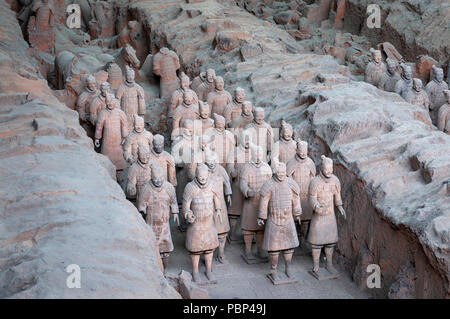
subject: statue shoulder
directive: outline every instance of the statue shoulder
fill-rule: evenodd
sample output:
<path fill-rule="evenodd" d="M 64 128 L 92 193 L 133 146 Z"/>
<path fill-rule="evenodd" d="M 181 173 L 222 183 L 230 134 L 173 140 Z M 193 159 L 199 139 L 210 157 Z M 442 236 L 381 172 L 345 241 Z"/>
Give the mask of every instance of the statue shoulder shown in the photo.
<path fill-rule="evenodd" d="M 286 179 L 288 183 L 291 190 L 297 195 L 301 194 L 300 193 L 300 189 L 297 183 L 298 182 L 295 182 L 292 178 L 288 177 L 286 177 Z"/>
<path fill-rule="evenodd" d="M 275 182 L 274 182 L 273 178 L 271 178 L 265 182 L 260 189 L 260 194 L 262 197 L 266 196 L 271 192 Z"/>

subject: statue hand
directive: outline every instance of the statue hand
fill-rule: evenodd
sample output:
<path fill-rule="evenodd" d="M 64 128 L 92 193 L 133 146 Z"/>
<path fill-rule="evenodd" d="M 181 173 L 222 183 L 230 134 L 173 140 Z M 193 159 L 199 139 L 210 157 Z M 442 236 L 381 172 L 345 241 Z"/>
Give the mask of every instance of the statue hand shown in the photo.
<path fill-rule="evenodd" d="M 173 214 L 173 219 L 175 224 L 176 222 L 177 226 L 180 226 L 179 216 L 177 212 L 176 214 Z"/>
<path fill-rule="evenodd" d="M 220 223 L 221 225 L 223 221 L 222 222 L 221 209 L 216 209 L 216 211 L 217 217 Z"/>
<path fill-rule="evenodd" d="M 129 196 L 135 196 L 136 194 L 136 187 L 134 185 L 130 184 L 128 184 L 127 187 L 127 192 Z"/>
<path fill-rule="evenodd" d="M 96 138 L 94 143 L 95 147 L 98 147 L 96 148 L 100 147 L 100 141 L 97 139 Z"/>
<path fill-rule="evenodd" d="M 346 215 L 345 210 L 344 210 L 342 205 L 337 207 L 339 208 L 338 209 L 341 214 L 344 218 L 345 219 L 346 219 Z"/>
<path fill-rule="evenodd" d="M 126 156 L 126 161 L 130 164 L 132 164 L 134 159 L 133 160 L 133 156 Z"/>
<path fill-rule="evenodd" d="M 258 226 L 264 226 L 264 222 L 265 223 L 263 219 L 259 218 L 257 220 Z"/>
<path fill-rule="evenodd" d="M 255 191 L 253 189 L 249 189 L 247 192 L 247 197 L 250 198 L 255 196 Z"/>
<path fill-rule="evenodd" d="M 189 223 L 191 224 L 195 222 L 195 218 L 196 219 L 194 214 L 192 212 L 189 212 L 186 214 L 186 218 L 188 222 Z"/>
<path fill-rule="evenodd" d="M 299 225 L 301 225 L 301 217 L 299 216 L 295 219 L 297 220 Z"/>
<path fill-rule="evenodd" d="M 231 195 L 227 195 L 226 198 L 227 206 L 230 207 L 232 206 L 232 199 Z"/>

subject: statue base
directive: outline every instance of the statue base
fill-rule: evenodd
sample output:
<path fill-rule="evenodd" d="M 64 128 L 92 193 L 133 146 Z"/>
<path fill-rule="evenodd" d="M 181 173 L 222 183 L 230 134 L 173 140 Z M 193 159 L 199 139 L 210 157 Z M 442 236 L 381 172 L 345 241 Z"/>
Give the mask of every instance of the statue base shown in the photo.
<path fill-rule="evenodd" d="M 246 255 L 245 254 L 241 254 L 241 256 L 246 263 L 249 264 L 266 263 L 268 262 L 268 258 L 262 258 L 258 256 L 255 256 L 255 259 L 248 259 Z"/>
<path fill-rule="evenodd" d="M 340 273 L 339 272 L 333 273 L 329 272 L 327 269 L 323 268 L 319 268 L 319 270 L 318 272 L 314 272 L 311 270 L 308 271 L 311 275 L 320 281 L 325 280 L 329 280 L 338 278 L 340 275 Z"/>
<path fill-rule="evenodd" d="M 203 272 L 199 272 L 200 277 L 200 281 L 198 282 L 193 281 L 193 283 L 194 283 L 199 286 L 208 286 L 217 284 L 218 281 L 216 279 L 210 280 L 209 280 Z"/>
<path fill-rule="evenodd" d="M 285 273 L 278 273 L 278 279 L 275 279 L 273 278 L 271 273 L 270 273 L 266 275 L 272 283 L 274 285 L 281 285 L 294 284 L 298 282 L 296 278 L 293 278 L 287 277 Z"/>

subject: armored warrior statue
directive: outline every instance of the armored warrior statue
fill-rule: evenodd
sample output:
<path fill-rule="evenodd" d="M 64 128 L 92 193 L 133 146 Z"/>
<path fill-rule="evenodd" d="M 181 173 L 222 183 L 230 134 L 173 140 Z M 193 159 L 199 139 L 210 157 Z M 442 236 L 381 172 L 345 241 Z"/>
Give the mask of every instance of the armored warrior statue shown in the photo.
<path fill-rule="evenodd" d="M 241 217 L 241 226 L 245 245 L 244 258 L 247 263 L 252 263 L 257 261 L 257 259 L 252 253 L 252 246 L 253 236 L 256 235 L 256 240 L 259 258 L 264 258 L 264 254 L 262 251 L 262 246 L 264 235 L 264 227 L 257 222 L 259 205 L 260 203 L 260 190 L 263 184 L 272 177 L 272 171 L 269 165 L 263 161 L 263 149 L 258 146 L 252 146 L 252 155 L 250 161 L 244 164 L 240 173 L 240 190 L 243 195 L 244 199 L 243 207 Z"/>
<path fill-rule="evenodd" d="M 214 121 L 210 116 L 210 107 L 206 102 L 200 101 L 199 102 L 199 109 L 200 117 L 196 120 L 194 122 L 195 131 L 195 135 L 200 136 L 214 129 Z"/>
<path fill-rule="evenodd" d="M 126 166 L 123 154 L 122 141 L 128 134 L 127 125 L 127 121 L 125 113 L 118 108 L 118 102 L 112 94 L 106 94 L 106 108 L 101 111 L 96 125 L 95 138 L 95 146 L 100 148 L 100 139 L 102 139 L 101 148 L 101 154 L 108 156 L 112 163 L 116 166 L 116 170 L 123 170 Z"/>
<path fill-rule="evenodd" d="M 444 90 L 444 95 L 446 99 L 446 103 L 441 106 L 438 113 L 438 118 L 437 125 L 438 129 L 450 135 L 450 90 Z"/>
<path fill-rule="evenodd" d="M 272 167 L 275 163 L 280 162 L 286 163 L 295 156 L 296 152 L 297 144 L 293 137 L 293 129 L 290 124 L 283 121 L 280 138 L 274 145 L 274 149 L 272 155 Z"/>
<path fill-rule="evenodd" d="M 395 88 L 395 92 L 404 98 L 408 92 L 412 87 L 412 71 L 410 66 L 405 64 L 401 64 L 402 72 L 400 80 L 396 82 Z"/>
<path fill-rule="evenodd" d="M 397 68 L 397 64 L 395 60 L 389 58 L 386 60 L 387 64 L 387 71 L 381 75 L 378 87 L 379 88 L 385 91 L 390 92 L 395 92 L 395 87 L 396 83 L 400 80 L 400 76 L 397 71 L 396 68 Z"/>
<path fill-rule="evenodd" d="M 89 119 L 92 125 L 95 126 L 97 122 L 97 121 L 100 111 L 106 108 L 106 97 L 110 92 L 110 84 L 107 82 L 103 82 L 100 87 L 100 94 L 99 94 L 94 98 L 89 107 Z"/>
<path fill-rule="evenodd" d="M 225 129 L 225 118 L 219 115 L 214 114 L 214 129 L 207 132 L 210 136 L 214 144 L 214 148 L 217 154 L 220 165 L 225 168 L 227 159 L 229 154 L 235 146 L 235 139 L 233 134 L 229 131 Z"/>
<path fill-rule="evenodd" d="M 128 129 L 130 132 L 133 128 L 134 118 L 135 115 L 139 115 L 144 117 L 146 112 L 146 108 L 143 88 L 135 82 L 135 73 L 132 68 L 126 67 L 126 80 L 121 84 L 117 90 L 116 94 L 116 98 L 120 101 L 121 108 L 125 113 L 127 117 L 128 123 Z"/>
<path fill-rule="evenodd" d="M 160 98 L 165 99 L 171 97 L 173 91 L 177 89 L 178 85 L 178 81 L 176 72 L 180 67 L 179 59 L 176 53 L 172 51 L 165 47 L 163 47 L 153 58 L 153 73 L 160 76 Z"/>
<path fill-rule="evenodd" d="M 92 138 L 94 137 L 94 132 L 95 128 L 89 121 L 89 116 L 90 106 L 94 99 L 99 95 L 99 91 L 97 88 L 97 82 L 94 76 L 90 75 L 86 79 L 86 86 L 85 91 L 80 94 L 77 100 L 76 105 L 77 110 L 79 114 L 80 122 L 83 127 L 86 131 L 88 136 Z"/>
<path fill-rule="evenodd" d="M 114 94 L 123 82 L 123 76 L 122 71 L 118 64 L 114 62 L 109 62 L 106 66 L 106 70 L 108 74 L 108 81 L 111 87 L 112 92 L 114 92 Z"/>
<path fill-rule="evenodd" d="M 248 129 L 251 133 L 251 143 L 263 147 L 264 156 L 263 161 L 266 162 L 270 161 L 273 139 L 273 131 L 271 126 L 264 120 L 265 116 L 265 112 L 263 108 L 259 107 L 254 109 L 254 120 L 244 128 Z"/>
<path fill-rule="evenodd" d="M 219 248 L 217 259 L 220 263 L 226 263 L 224 252 L 226 240 L 230 227 L 228 218 L 227 205 L 230 207 L 232 204 L 232 191 L 230 181 L 227 172 L 222 166 L 218 165 L 218 159 L 215 152 L 210 151 L 205 154 L 205 163 L 208 167 L 209 171 L 209 178 L 218 197 L 221 204 L 221 208 L 220 215 L 221 213 L 220 223 L 216 218 L 215 220 L 217 232 L 218 232 Z"/>
<path fill-rule="evenodd" d="M 200 85 L 201 84 L 206 81 L 206 71 L 202 71 L 198 76 L 194 78 L 191 84 L 191 89 L 195 91 L 197 91 L 197 90 Z"/>
<path fill-rule="evenodd" d="M 174 112 L 173 117 L 173 121 L 172 140 L 174 140 L 181 134 L 180 129 L 181 125 L 185 120 L 189 120 L 193 121 L 199 118 L 199 105 L 194 102 L 194 95 L 189 91 L 185 91 L 183 94 L 183 103 L 177 106 Z"/>
<path fill-rule="evenodd" d="M 134 128 L 132 132 L 126 137 L 123 147 L 125 160 L 130 164 L 136 161 L 138 148 L 141 145 L 146 145 L 149 150 L 153 147 L 153 134 L 146 130 L 144 120 L 142 117 L 135 115 L 134 120 Z"/>
<path fill-rule="evenodd" d="M 379 85 L 380 79 L 382 75 L 386 73 L 386 66 L 383 62 L 382 60 L 381 51 L 371 48 L 370 50 L 372 58 L 372 61 L 368 63 L 368 64 L 365 71 L 365 82 L 366 82 L 378 87 Z"/>
<path fill-rule="evenodd" d="M 302 209 L 301 238 L 302 246 L 306 239 L 306 235 L 312 216 L 312 208 L 309 202 L 308 194 L 309 184 L 316 174 L 316 168 L 312 159 L 308 155 L 308 143 L 304 141 L 297 141 L 296 154 L 287 164 L 287 176 L 293 179 L 298 184 L 300 191 L 300 198 Z"/>
<path fill-rule="evenodd" d="M 229 128 L 236 132 L 236 130 L 241 129 L 245 127 L 253 121 L 253 109 L 252 105 L 250 101 L 244 101 L 242 104 L 242 111 L 240 115 L 235 117 L 228 125 Z"/>
<path fill-rule="evenodd" d="M 289 280 L 293 280 L 293 275 L 290 268 L 294 248 L 299 245 L 295 224 L 295 220 L 300 224 L 302 211 L 299 196 L 299 188 L 296 182 L 290 178 L 286 176 L 286 164 L 279 162 L 274 169 L 274 176 L 263 184 L 260 191 L 260 204 L 258 214 L 258 224 L 261 226 L 265 224 L 265 228 L 263 244 L 262 248 L 269 253 L 271 272 L 269 277 L 274 284 L 281 283 L 277 271 L 278 258 L 282 251 L 285 263 L 285 273 Z"/>
<path fill-rule="evenodd" d="M 147 145 L 140 145 L 138 149 L 138 157 L 137 161 L 132 164 L 128 171 L 127 178 L 127 183 L 126 192 L 128 197 L 132 198 L 136 197 L 136 203 L 138 203 L 143 189 L 146 184 L 150 181 L 152 169 L 156 166 L 160 167 L 157 163 L 150 161 L 150 151 Z"/>
<path fill-rule="evenodd" d="M 429 111 L 430 104 L 427 93 L 423 90 L 422 80 L 415 78 L 413 80 L 413 85 L 412 89 L 408 91 L 405 97 L 405 100 L 409 103 L 423 107 L 426 111 Z"/>
<path fill-rule="evenodd" d="M 242 104 L 245 100 L 246 96 L 245 94 L 245 90 L 239 87 L 237 87 L 234 91 L 234 98 L 226 107 L 224 111 L 224 116 L 226 120 L 227 125 L 229 126 L 229 123 L 237 117 L 242 114 Z"/>
<path fill-rule="evenodd" d="M 166 273 L 168 264 L 169 253 L 173 251 L 173 245 L 170 228 L 170 224 L 169 219 L 172 214 L 174 222 L 179 224 L 178 207 L 174 186 L 164 179 L 164 173 L 161 167 L 157 166 L 151 170 L 151 181 L 144 186 L 138 201 L 138 209 L 145 217 L 146 223 L 151 226 L 156 238 L 157 243 L 164 268 L 164 273 Z"/>
<path fill-rule="evenodd" d="M 443 69 L 437 67 L 433 65 L 432 69 L 432 73 L 433 79 L 426 85 L 425 89 L 428 95 L 430 102 L 430 116 L 434 125 L 437 123 L 437 114 L 441 105 L 445 104 L 445 99 L 443 91 L 449 89 L 448 84 L 443 80 L 444 76 Z"/>
<path fill-rule="evenodd" d="M 314 266 L 312 272 L 318 276 L 319 268 L 319 260 L 322 247 L 324 246 L 327 263 L 326 269 L 332 274 L 336 274 L 337 272 L 332 263 L 333 250 L 338 240 L 338 235 L 336 219 L 334 209 L 335 205 L 344 218 L 346 217 L 341 198 L 341 186 L 339 180 L 333 173 L 333 163 L 331 159 L 322 155 L 322 161 L 320 169 L 320 174 L 313 178 L 309 186 L 309 198 L 310 204 L 313 209 L 313 214 L 307 239 L 312 247 L 312 253 Z"/>
<path fill-rule="evenodd" d="M 200 255 L 204 253 L 206 268 L 206 276 L 209 280 L 213 280 L 212 271 L 212 261 L 214 250 L 219 246 L 218 235 L 214 218 L 215 213 L 219 224 L 221 221 L 221 204 L 217 194 L 214 188 L 214 183 L 210 183 L 208 168 L 204 163 L 197 166 L 195 179 L 186 186 L 183 195 L 183 213 L 185 218 L 189 224 L 186 236 L 186 248 L 190 253 L 193 271 L 192 274 L 194 282 L 200 282 L 198 267 Z"/>
<path fill-rule="evenodd" d="M 211 107 L 211 113 L 213 114 L 215 113 L 222 116 L 224 115 L 224 111 L 226 107 L 232 100 L 231 94 L 228 91 L 224 90 L 224 81 L 222 77 L 218 76 L 214 80 L 215 90 L 208 93 L 207 98 L 207 102 Z"/>
<path fill-rule="evenodd" d="M 215 73 L 216 72 L 212 69 L 208 69 L 206 72 L 206 79 L 194 90 L 197 94 L 199 99 L 204 101 L 206 100 L 209 93 L 214 91 L 215 87 L 214 80 L 216 76 Z"/>
<path fill-rule="evenodd" d="M 184 92 L 189 91 L 192 93 L 193 97 L 193 102 L 194 104 L 198 104 L 199 102 L 197 94 L 192 90 L 189 88 L 190 82 L 190 80 L 188 76 L 183 72 L 182 72 L 180 76 L 180 88 L 176 89 L 172 94 L 171 101 L 171 103 L 168 110 L 168 118 L 170 123 L 170 125 L 173 119 L 173 114 L 178 105 L 182 104 L 183 102 L 183 98 Z"/>
<path fill-rule="evenodd" d="M 236 230 L 237 220 L 241 215 L 243 207 L 244 197 L 240 189 L 240 176 L 241 170 L 245 164 L 249 162 L 251 153 L 250 150 L 250 135 L 248 131 L 243 130 L 242 132 L 239 132 L 238 146 L 232 149 L 228 156 L 227 160 L 226 169 L 232 182 L 232 204 L 228 211 L 230 226 L 229 240 L 233 241 L 237 240 L 236 235 Z"/>
<path fill-rule="evenodd" d="M 164 150 L 164 137 L 158 134 L 154 136 L 153 143 L 153 147 L 150 153 L 150 160 L 159 164 L 163 171 L 164 181 L 169 181 L 175 188 L 177 185 L 175 166 L 175 162 L 173 156 Z"/>

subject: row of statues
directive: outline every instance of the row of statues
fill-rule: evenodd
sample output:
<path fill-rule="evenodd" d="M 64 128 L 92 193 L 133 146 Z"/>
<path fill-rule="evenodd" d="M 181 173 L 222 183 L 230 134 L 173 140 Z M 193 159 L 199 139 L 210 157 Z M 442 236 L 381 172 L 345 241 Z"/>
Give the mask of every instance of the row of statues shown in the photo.
<path fill-rule="evenodd" d="M 440 130 L 450 135 L 450 117 L 449 113 L 450 103 L 449 89 L 448 85 L 444 80 L 444 74 L 443 69 L 433 65 L 431 69 L 430 81 L 424 88 L 422 81 L 417 78 L 413 78 L 411 66 L 405 64 L 401 64 L 401 75 L 397 71 L 397 65 L 396 61 L 388 58 L 385 64 L 382 60 L 382 55 L 380 50 L 371 49 L 372 60 L 368 64 L 365 71 L 365 81 L 383 90 L 390 92 L 395 92 L 401 96 L 409 103 L 423 107 L 428 111 L 433 124 Z"/>

